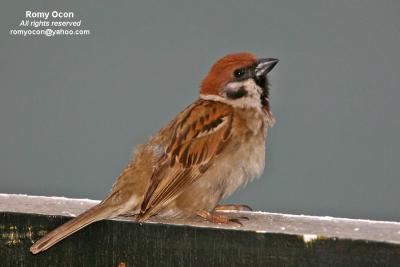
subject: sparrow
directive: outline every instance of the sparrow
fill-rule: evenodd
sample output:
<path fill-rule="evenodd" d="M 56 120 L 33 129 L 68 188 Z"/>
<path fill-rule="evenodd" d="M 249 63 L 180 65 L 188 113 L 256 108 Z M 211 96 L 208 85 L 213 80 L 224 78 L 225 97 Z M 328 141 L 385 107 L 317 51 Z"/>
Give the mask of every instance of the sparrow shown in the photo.
<path fill-rule="evenodd" d="M 176 217 L 184 218 L 192 216 L 199 216 L 212 223 L 229 223 L 238 221 L 217 212 L 223 210 L 239 210 L 246 209 L 247 205 L 217 205 L 220 201 L 233 193 L 237 188 L 263 173 L 265 162 L 265 146 L 268 128 L 273 125 L 274 119 L 270 110 L 269 85 L 267 74 L 278 64 L 278 59 L 270 58 L 258 58 L 250 53 L 242 52 L 224 56 L 215 63 L 201 83 L 199 98 L 181 112 L 146 143 L 138 146 L 129 164 L 122 172 L 112 187 L 110 194 L 100 203 L 52 231 L 32 245 L 30 251 L 34 254 L 44 251 L 68 236 L 94 222 L 128 214 L 135 216 L 137 221 L 142 222 L 155 215 L 169 218 Z"/>

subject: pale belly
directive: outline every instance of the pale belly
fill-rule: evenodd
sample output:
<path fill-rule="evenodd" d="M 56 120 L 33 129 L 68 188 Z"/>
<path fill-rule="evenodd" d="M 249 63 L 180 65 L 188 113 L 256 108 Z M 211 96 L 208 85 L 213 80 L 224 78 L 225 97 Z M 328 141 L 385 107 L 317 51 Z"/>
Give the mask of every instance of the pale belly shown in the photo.
<path fill-rule="evenodd" d="M 241 186 L 245 185 L 254 178 L 260 176 L 263 172 L 265 164 L 265 134 L 260 132 L 260 134 L 252 136 L 242 142 L 232 142 L 221 155 L 217 156 L 213 164 L 203 175 L 199 180 L 189 187 L 176 199 L 160 212 L 159 216 L 181 216 L 192 215 L 199 210 L 211 210 L 224 198 L 228 196 Z"/>

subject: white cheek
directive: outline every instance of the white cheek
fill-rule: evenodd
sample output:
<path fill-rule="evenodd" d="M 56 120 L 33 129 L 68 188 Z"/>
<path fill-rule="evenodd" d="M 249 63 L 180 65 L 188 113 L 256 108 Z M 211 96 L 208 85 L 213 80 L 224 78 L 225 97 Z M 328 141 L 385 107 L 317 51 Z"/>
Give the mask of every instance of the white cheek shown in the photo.
<path fill-rule="evenodd" d="M 230 105 L 234 107 L 241 108 L 254 108 L 258 110 L 262 110 L 262 107 L 260 97 L 262 93 L 262 88 L 257 85 L 253 79 L 249 79 L 244 81 L 238 82 L 232 82 L 227 84 L 225 88 L 227 90 L 239 90 L 242 86 L 247 91 L 247 95 L 243 97 L 236 99 L 229 99 L 224 95 L 200 95 L 200 98 L 207 100 L 219 101 Z"/>
<path fill-rule="evenodd" d="M 247 80 L 239 82 L 232 82 L 228 84 L 227 84 L 226 88 L 230 90 L 239 90 L 242 86 L 247 92 L 247 96 L 238 99 L 232 100 L 227 99 L 226 101 L 235 106 L 241 107 L 244 108 L 262 108 L 261 104 L 260 97 L 262 93 L 262 88 L 257 85 L 253 79 L 247 79 Z"/>
<path fill-rule="evenodd" d="M 229 83 L 225 86 L 224 91 L 227 90 L 237 91 L 238 90 L 243 86 L 244 82 L 231 82 Z"/>

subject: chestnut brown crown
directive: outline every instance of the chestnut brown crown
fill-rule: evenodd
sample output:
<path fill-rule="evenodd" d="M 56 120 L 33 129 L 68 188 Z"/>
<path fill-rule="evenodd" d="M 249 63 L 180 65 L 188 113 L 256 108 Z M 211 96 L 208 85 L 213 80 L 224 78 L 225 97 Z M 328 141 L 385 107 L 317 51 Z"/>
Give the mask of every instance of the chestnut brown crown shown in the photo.
<path fill-rule="evenodd" d="M 241 52 L 239 53 L 229 54 L 225 56 L 220 59 L 213 65 L 201 84 L 200 90 L 200 94 L 205 95 L 218 95 L 222 90 L 226 84 L 234 79 L 234 71 L 241 68 L 245 68 L 249 66 L 257 64 L 257 57 L 251 53 L 245 52 Z"/>

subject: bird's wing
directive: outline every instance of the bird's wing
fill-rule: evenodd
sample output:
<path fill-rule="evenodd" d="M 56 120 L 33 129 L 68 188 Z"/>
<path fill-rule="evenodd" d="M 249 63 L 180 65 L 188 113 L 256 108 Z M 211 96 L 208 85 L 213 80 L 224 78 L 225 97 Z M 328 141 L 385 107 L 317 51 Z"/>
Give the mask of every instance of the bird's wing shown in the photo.
<path fill-rule="evenodd" d="M 197 180 L 209 167 L 216 155 L 220 153 L 230 139 L 233 113 L 231 107 L 225 104 L 213 101 L 199 100 L 183 112 L 178 117 L 171 125 L 173 128 L 171 141 L 166 148 L 166 153 L 159 161 L 155 169 L 148 188 L 141 206 L 141 211 L 137 220 L 144 220 L 156 213 L 166 205 L 180 195 L 186 188 Z"/>

